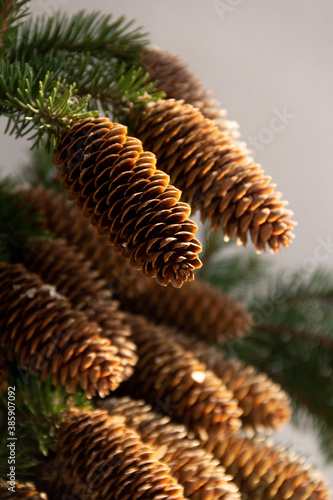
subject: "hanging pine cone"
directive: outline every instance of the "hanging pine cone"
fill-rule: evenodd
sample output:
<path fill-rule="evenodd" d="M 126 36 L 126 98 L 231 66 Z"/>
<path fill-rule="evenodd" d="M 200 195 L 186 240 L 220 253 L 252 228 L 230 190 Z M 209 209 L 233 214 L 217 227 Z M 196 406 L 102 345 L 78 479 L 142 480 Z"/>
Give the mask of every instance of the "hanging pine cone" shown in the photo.
<path fill-rule="evenodd" d="M 58 236 L 66 238 L 71 244 L 75 244 L 86 256 L 108 281 L 108 287 L 113 289 L 121 303 L 122 307 L 136 313 L 143 313 L 155 321 L 175 326 L 189 333 L 213 342 L 220 342 L 229 336 L 240 337 L 247 333 L 251 324 L 250 316 L 242 304 L 236 301 L 230 296 L 221 292 L 205 283 L 196 280 L 186 284 L 178 291 L 173 286 L 161 287 L 153 280 L 147 278 L 129 265 L 128 261 L 114 251 L 106 242 L 104 237 L 98 237 L 87 220 L 82 218 L 76 207 L 72 206 L 60 195 L 56 196 L 49 191 L 45 191 L 40 188 L 25 191 L 26 196 L 36 209 L 43 211 L 46 217 L 46 227 Z"/>
<path fill-rule="evenodd" d="M 252 500 L 284 500 L 288 499 L 299 500 L 329 500 L 329 492 L 324 478 L 291 451 L 287 451 L 279 447 L 273 447 L 271 443 L 256 438 L 250 439 L 237 434 L 226 439 L 212 439 L 207 448 L 219 459 L 221 463 L 233 477 L 242 494 L 242 498 Z"/>
<path fill-rule="evenodd" d="M 210 92 L 204 88 L 203 84 L 196 75 L 190 72 L 187 65 L 179 56 L 175 56 L 169 52 L 155 49 L 149 49 L 142 53 L 141 57 L 145 70 L 150 74 L 150 81 L 157 82 L 156 90 L 166 92 L 167 98 L 181 99 L 199 109 L 203 115 L 212 120 L 218 120 L 226 114 L 226 110 L 217 109 L 218 102 L 210 97 Z"/>
<path fill-rule="evenodd" d="M 202 221 L 209 220 L 213 231 L 222 226 L 226 240 L 236 236 L 237 243 L 246 245 L 249 234 L 257 251 L 265 250 L 266 244 L 274 252 L 278 251 L 281 245 L 286 247 L 292 242 L 294 222 L 288 219 L 293 213 L 285 208 L 286 202 L 280 200 L 282 194 L 274 191 L 275 186 L 259 167 L 248 155 L 246 150 L 228 134 L 220 132 L 212 121 L 204 117 L 199 111 L 183 101 L 169 99 L 147 104 L 144 116 L 134 116 L 134 132 L 142 141 L 144 146 L 156 154 L 160 168 L 170 175 L 172 183 L 182 190 L 182 199 L 191 204 L 193 210 L 200 209 Z"/>
<path fill-rule="evenodd" d="M 232 392 L 240 407 L 243 411 L 241 418 L 244 428 L 249 430 L 266 431 L 271 428 L 276 430 L 289 421 L 292 415 L 289 396 L 283 391 L 279 385 L 270 380 L 266 374 L 257 372 L 255 368 L 251 366 L 247 366 L 239 360 L 233 357 L 227 358 L 224 352 L 201 341 L 194 341 L 191 336 L 184 335 L 177 332 L 173 338 L 185 348 L 189 350 L 224 382 L 228 390 Z"/>
<path fill-rule="evenodd" d="M 61 138 L 53 162 L 59 166 L 57 177 L 62 180 L 62 186 L 67 191 L 69 199 L 75 200 L 84 217 L 88 218 L 100 235 L 106 235 L 109 242 L 130 261 L 133 266 L 140 269 L 148 276 L 154 276 L 160 284 L 170 283 L 179 288 L 182 283 L 193 279 L 193 270 L 202 266 L 197 255 L 202 247 L 194 237 L 197 227 L 188 217 L 190 210 L 188 205 L 179 201 L 181 192 L 169 184 L 169 179 L 166 174 L 156 169 L 156 160 L 153 154 L 143 150 L 140 140 L 127 136 L 127 128 L 121 125 L 112 123 L 106 118 L 77 121 Z"/>
<path fill-rule="evenodd" d="M 0 351 L 0 397 L 3 392 L 7 390 L 9 383 L 9 378 L 10 374 L 8 366 L 6 357 L 2 351 Z"/>
<path fill-rule="evenodd" d="M 119 297 L 123 308 L 136 313 L 142 313 L 149 318 L 154 321 L 176 327 L 194 337 L 204 338 L 207 342 L 220 343 L 231 337 L 242 337 L 249 331 L 251 324 L 250 314 L 242 303 L 199 280 L 184 284 L 181 289 L 176 289 L 170 285 L 164 288 L 158 287 L 154 281 L 141 277 L 142 287 L 137 287 L 138 293 L 127 288 Z"/>
<path fill-rule="evenodd" d="M 57 290 L 68 298 L 75 309 L 83 311 L 90 320 L 98 324 L 101 328 L 101 336 L 110 339 L 112 345 L 117 348 L 117 356 L 121 359 L 122 379 L 126 379 L 133 374 L 133 366 L 137 363 L 136 347 L 130 338 L 130 330 L 124 321 L 124 313 L 118 311 L 118 302 L 111 300 L 111 292 L 107 288 L 107 282 L 101 277 L 97 271 L 92 270 L 90 262 L 86 261 L 82 253 L 77 251 L 63 240 L 45 240 L 37 242 L 27 259 L 27 267 L 41 276 L 44 281 L 55 286 Z"/>
<path fill-rule="evenodd" d="M 105 410 L 95 410 L 90 412 L 82 412 L 74 411 L 68 415 L 61 427 L 59 433 L 54 465 L 58 472 L 58 477 L 56 483 L 50 485 L 50 489 L 55 491 L 55 498 L 61 498 L 61 494 L 78 495 L 80 499 L 94 500 L 101 499 L 110 500 L 114 498 L 132 500 L 183 500 L 183 489 L 172 476 L 168 467 L 156 460 L 153 450 L 142 443 L 138 435 L 124 425 L 124 418 L 118 416 L 110 417 Z"/>
<path fill-rule="evenodd" d="M 241 412 L 231 394 L 220 380 L 191 354 L 184 349 L 172 339 L 168 332 L 148 322 L 145 318 L 128 314 L 127 319 L 131 327 L 133 339 L 138 348 L 139 361 L 136 366 L 134 376 L 128 381 L 129 389 L 135 396 L 142 397 L 154 406 L 158 406 L 173 418 L 183 423 L 203 440 L 208 439 L 208 435 L 217 434 L 221 435 L 237 431 L 241 424 L 239 418 Z"/>
<path fill-rule="evenodd" d="M 121 381 L 120 358 L 114 354 L 118 351 L 111 344 L 109 340 L 100 336 L 100 329 L 95 323 L 89 322 L 84 314 L 72 309 L 69 302 L 62 296 L 56 293 L 54 288 L 44 284 L 38 276 L 29 272 L 20 264 L 12 265 L 0 262 L 0 280 L 2 284 L 0 298 L 0 329 L 2 333 L 0 341 L 0 346 L 7 349 L 9 359 L 15 358 L 18 363 L 25 366 L 31 371 L 39 371 L 43 380 L 52 375 L 53 385 L 65 385 L 68 392 L 74 393 L 79 383 L 88 397 L 98 394 L 103 397 L 112 390 L 116 389 Z"/>
<path fill-rule="evenodd" d="M 199 109 L 204 116 L 214 121 L 220 130 L 229 132 L 235 137 L 239 136 L 238 130 L 239 126 L 237 122 L 225 119 L 226 109 L 219 109 L 217 101 L 210 96 L 211 92 L 206 89 L 196 74 L 190 72 L 187 65 L 180 56 L 175 56 L 169 52 L 155 49 L 150 49 L 142 53 L 141 59 L 145 69 L 150 75 L 150 81 L 157 82 L 156 90 L 165 92 L 167 98 L 182 99 L 186 102 Z"/>
<path fill-rule="evenodd" d="M 231 477 L 225 475 L 225 471 L 214 457 L 203 449 L 198 441 L 188 437 L 188 433 L 185 427 L 171 422 L 169 417 L 159 414 L 143 401 L 133 399 L 126 397 L 121 399 L 109 398 L 101 402 L 100 406 L 107 409 L 110 415 L 122 415 L 126 421 L 126 425 L 133 429 L 137 432 L 144 443 L 153 448 L 161 460 L 169 466 L 173 475 L 184 488 L 184 495 L 191 500 L 221 499 L 226 500 L 235 500 L 240 499 L 237 486 L 230 482 Z"/>
<path fill-rule="evenodd" d="M 25 499 L 34 500 L 47 500 L 47 495 L 43 492 L 38 492 L 35 487 L 32 483 L 27 483 L 23 484 L 15 481 L 15 492 L 8 490 L 8 487 L 11 486 L 4 478 L 0 478 L 0 496 L 1 500 L 27 500 Z"/>

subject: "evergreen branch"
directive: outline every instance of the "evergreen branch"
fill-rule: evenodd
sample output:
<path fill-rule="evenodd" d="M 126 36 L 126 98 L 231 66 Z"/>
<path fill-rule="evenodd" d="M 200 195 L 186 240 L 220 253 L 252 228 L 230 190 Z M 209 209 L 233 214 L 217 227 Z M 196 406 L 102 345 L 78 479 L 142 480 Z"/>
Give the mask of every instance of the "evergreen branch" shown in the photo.
<path fill-rule="evenodd" d="M 64 414 L 70 405 L 85 409 L 90 409 L 90 404 L 81 391 L 72 396 L 68 395 L 63 387 L 55 388 L 49 380 L 42 382 L 38 376 L 30 374 L 22 367 L 17 369 L 12 363 L 10 385 L 15 387 L 15 432 L 19 445 L 16 451 L 16 465 L 17 479 L 23 481 L 34 475 L 36 467 L 41 464 L 53 449 L 56 441 L 57 431 Z M 5 428 L 8 420 L 4 419 L 1 426 L 0 454 L 0 476 L 6 476 L 8 469 L 7 428 Z M 7 394 L 3 394 L 0 403 L 0 410 L 7 414 Z"/>
<path fill-rule="evenodd" d="M 90 107 L 102 110 L 105 115 L 110 117 L 123 123 L 128 119 L 127 107 L 134 106 L 138 108 L 143 107 L 147 99 L 156 100 L 164 97 L 164 92 L 157 92 L 153 82 L 147 82 L 149 75 L 141 68 L 139 68 L 107 59 L 97 59 L 89 53 L 82 53 L 68 59 L 68 64 L 62 67 L 62 74 L 67 81 L 77 82 L 77 96 L 84 96 L 88 94 L 91 96 Z"/>
<path fill-rule="evenodd" d="M 86 13 L 85 11 L 81 11 L 69 18 L 67 14 L 58 12 L 49 18 L 40 16 L 35 19 L 30 19 L 18 30 L 16 43 L 9 55 L 10 58 L 16 57 L 21 58 L 23 53 L 35 50 L 42 54 L 52 50 L 64 50 L 71 53 L 87 51 L 110 58 L 114 57 L 121 61 L 138 65 L 139 55 L 148 42 L 147 35 L 141 32 L 141 28 L 130 29 L 134 21 L 126 22 L 123 16 L 113 22 L 111 15 L 100 14 L 99 12 Z"/>
<path fill-rule="evenodd" d="M 302 268 L 298 269 L 291 273 L 287 272 L 277 274 L 275 278 L 271 278 L 268 289 L 264 292 L 266 300 L 270 300 L 275 301 L 276 296 L 283 297 L 285 301 L 296 303 L 304 300 L 323 299 L 329 301 L 333 300 L 333 272 L 330 272 L 326 269 L 318 267 L 307 277 Z M 257 298 L 260 299 L 263 295 L 257 292 Z"/>
<path fill-rule="evenodd" d="M 239 342 L 229 343 L 229 352 L 237 355 L 244 361 L 255 366 L 260 370 L 265 372 L 285 389 L 293 399 L 299 410 L 304 409 L 311 414 L 314 421 L 320 421 L 320 428 L 328 429 L 331 434 L 327 435 L 327 440 L 333 441 L 333 348 L 311 336 L 293 335 L 291 331 L 280 330 L 279 334 L 274 330 L 268 331 L 261 327 L 256 330 L 248 337 Z M 322 448 L 329 460 L 333 458 L 332 453 L 328 453 L 326 448 Z"/>
<path fill-rule="evenodd" d="M 321 335 L 317 333 L 303 330 L 295 328 L 290 328 L 274 324 L 263 324 L 260 328 L 265 331 L 271 334 L 278 334 L 287 335 L 291 337 L 297 337 L 304 340 L 304 341 L 308 341 L 321 344 L 325 346 L 333 351 L 333 338 L 326 335 Z"/>
<path fill-rule="evenodd" d="M 19 25 L 19 21 L 25 17 L 28 12 L 28 8 L 25 8 L 29 0 L 16 1 L 14 0 L 0 0 L 0 57 L 6 54 L 7 50 L 7 47 L 11 47 L 13 36 L 17 31 Z"/>
<path fill-rule="evenodd" d="M 70 84 L 58 77 L 56 81 L 53 72 L 47 72 L 43 79 L 39 81 L 38 76 L 28 64 L 1 62 L 0 67 L 0 113 L 9 118 L 6 131 L 19 137 L 29 135 L 29 139 L 34 141 L 31 148 L 41 145 L 48 150 L 55 146 L 60 133 L 65 129 L 69 127 L 72 121 L 99 115 L 97 111 L 85 111 L 90 97 L 88 96 L 76 98 L 77 89 L 74 84 Z"/>

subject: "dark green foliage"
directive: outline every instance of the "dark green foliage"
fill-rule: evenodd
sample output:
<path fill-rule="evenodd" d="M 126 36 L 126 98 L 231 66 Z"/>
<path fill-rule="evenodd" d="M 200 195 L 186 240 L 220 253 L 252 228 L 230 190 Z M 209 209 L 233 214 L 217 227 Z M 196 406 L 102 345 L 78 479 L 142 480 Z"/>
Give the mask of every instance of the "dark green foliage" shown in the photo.
<path fill-rule="evenodd" d="M 0 63 L 0 114 L 9 118 L 6 131 L 19 137 L 27 136 L 32 142 L 32 147 L 41 147 L 49 151 L 55 147 L 60 135 L 76 120 L 98 116 L 100 111 L 114 120 L 125 122 L 129 119 L 127 109 L 132 106 L 141 107 L 147 99 L 157 99 L 162 97 L 163 93 L 155 91 L 153 82 L 147 83 L 148 75 L 141 67 L 139 57 L 147 41 L 146 35 L 138 29 L 132 29 L 132 22 L 125 22 L 124 18 L 112 21 L 110 15 L 103 15 L 95 12 L 88 14 L 82 11 L 70 18 L 65 14 L 58 13 L 49 18 L 42 17 L 30 18 L 21 25 L 14 29 Z"/>
<path fill-rule="evenodd" d="M 269 285 L 269 290 L 255 296 L 250 306 L 254 321 L 254 329 L 250 336 L 239 342 L 229 343 L 229 350 L 249 364 L 255 365 L 258 369 L 267 373 L 291 395 L 294 403 L 296 420 L 302 423 L 304 415 L 317 432 L 324 453 L 328 460 L 333 460 L 333 310 L 332 306 L 333 286 L 333 271 L 318 269 L 307 278 L 301 270 L 288 275 L 281 274 Z"/>
<path fill-rule="evenodd" d="M 9 51 L 8 57 L 11 59 L 16 57 L 20 58 L 29 56 L 34 50 L 44 54 L 52 50 L 64 50 L 71 53 L 89 52 L 99 57 L 115 58 L 128 63 L 137 65 L 140 54 L 149 41 L 146 33 L 141 32 L 142 28 L 132 28 L 133 21 L 128 21 L 122 16 L 114 21 L 111 15 L 102 14 L 98 12 L 87 13 L 83 10 L 70 17 L 65 13 L 58 12 L 49 18 L 40 15 L 34 19 L 30 19 L 18 29 L 16 44 Z"/>
<path fill-rule="evenodd" d="M 47 71 L 43 77 L 39 69 L 36 74 L 33 68 L 26 63 L 17 62 L 12 64 L 3 60 L 0 64 L 0 114 L 9 118 L 5 131 L 20 137 L 28 135 L 29 139 L 34 141 L 32 147 L 41 146 L 48 150 L 55 147 L 60 134 L 65 129 L 75 120 L 82 119 L 92 116 L 98 116 L 98 111 L 86 111 L 87 104 L 90 96 L 76 97 L 77 91 L 75 84 L 68 84 L 62 77 L 57 78 L 53 71 Z"/>
<path fill-rule="evenodd" d="M 36 238 L 50 235 L 41 229 L 41 214 L 34 212 L 29 213 L 29 206 L 25 201 L 23 204 L 23 198 L 21 194 L 13 190 L 15 186 L 15 182 L 8 179 L 2 179 L 0 182 L 0 260 L 10 262 L 22 262 L 26 251 L 33 243 Z"/>
<path fill-rule="evenodd" d="M 50 381 L 41 382 L 38 376 L 28 373 L 23 367 L 17 368 L 13 365 L 11 369 L 10 387 L 15 387 L 15 436 L 19 438 L 16 444 L 16 479 L 23 481 L 28 479 L 35 474 L 35 469 L 53 450 L 59 425 L 69 405 L 88 410 L 91 406 L 83 393 L 78 392 L 71 396 L 67 394 L 64 388 L 60 387 L 55 388 Z M 8 456 L 7 439 L 8 435 L 7 426 L 7 417 L 0 422 L 0 476 L 5 477 L 8 472 Z M 5 416 L 7 415 L 7 391 L 2 396 L 0 402 L 0 412 Z"/>
<path fill-rule="evenodd" d="M 23 19 L 28 13 L 28 4 L 29 0 L 16 1 L 14 0 L 0 0 L 0 57 L 6 54 L 7 48 L 13 44 L 16 38 L 19 27 Z"/>

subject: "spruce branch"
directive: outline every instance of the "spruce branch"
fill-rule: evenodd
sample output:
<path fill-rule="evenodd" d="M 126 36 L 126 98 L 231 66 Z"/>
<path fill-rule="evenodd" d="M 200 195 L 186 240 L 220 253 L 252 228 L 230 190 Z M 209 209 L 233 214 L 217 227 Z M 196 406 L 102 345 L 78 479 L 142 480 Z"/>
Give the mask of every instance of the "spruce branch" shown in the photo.
<path fill-rule="evenodd" d="M 7 47 L 11 45 L 13 36 L 17 31 L 19 25 L 19 21 L 23 19 L 28 13 L 28 9 L 27 5 L 29 0 L 16 1 L 14 0 L 0 0 L 0 57 L 3 57 L 6 53 Z"/>
<path fill-rule="evenodd" d="M 260 370 L 266 373 L 289 393 L 299 413 L 304 412 L 311 415 L 312 420 L 318 423 L 317 431 L 320 439 L 322 427 L 326 429 L 326 440 L 333 441 L 333 348 L 326 343 L 322 342 L 315 336 L 311 339 L 309 334 L 301 335 L 280 326 L 280 333 L 277 332 L 277 327 L 267 329 L 263 326 L 258 328 L 248 337 L 241 344 L 237 342 L 229 345 L 229 351 L 235 353 L 243 360 L 254 365 Z M 333 460 L 332 447 L 322 446 L 323 451 L 328 460 Z M 325 444 L 321 438 L 320 443 Z"/>
<path fill-rule="evenodd" d="M 16 434 L 19 438 L 19 445 L 16 449 L 16 471 L 18 480 L 26 480 L 34 476 L 37 464 L 43 463 L 55 446 L 57 430 L 67 409 L 75 404 L 77 408 L 89 409 L 90 405 L 85 396 L 80 390 L 72 396 L 68 395 L 64 387 L 55 388 L 49 380 L 42 382 L 38 376 L 31 374 L 21 366 L 18 370 L 12 364 L 10 385 L 16 387 L 15 396 Z M 1 427 L 0 456 L 0 475 L 5 477 L 8 471 L 7 422 L 4 418 Z M 4 393 L 0 401 L 0 411 L 7 415 L 7 393 Z"/>
<path fill-rule="evenodd" d="M 61 130 L 68 128 L 73 121 L 98 115 L 98 111 L 85 111 L 90 96 L 76 97 L 77 90 L 75 84 L 69 84 L 61 78 L 55 79 L 55 75 L 51 72 L 47 72 L 41 80 L 29 64 L 1 62 L 0 67 L 0 113 L 9 118 L 5 131 L 20 137 L 28 135 L 30 140 L 34 140 L 32 148 L 40 145 L 47 150 L 55 146 Z"/>
<path fill-rule="evenodd" d="M 147 34 L 142 32 L 142 28 L 132 28 L 133 20 L 127 22 L 124 15 L 113 21 L 111 14 L 107 15 L 96 12 L 88 13 L 81 11 L 70 17 L 65 13 L 59 11 L 50 17 L 39 16 L 34 19 L 30 18 L 17 30 L 17 40 L 9 54 L 10 58 L 17 57 L 21 58 L 24 53 L 36 50 L 40 53 L 45 53 L 51 50 L 64 50 L 71 53 L 88 52 L 95 53 L 99 58 L 101 54 L 110 58 L 115 58 L 121 61 L 139 65 L 138 58 L 148 41 Z"/>

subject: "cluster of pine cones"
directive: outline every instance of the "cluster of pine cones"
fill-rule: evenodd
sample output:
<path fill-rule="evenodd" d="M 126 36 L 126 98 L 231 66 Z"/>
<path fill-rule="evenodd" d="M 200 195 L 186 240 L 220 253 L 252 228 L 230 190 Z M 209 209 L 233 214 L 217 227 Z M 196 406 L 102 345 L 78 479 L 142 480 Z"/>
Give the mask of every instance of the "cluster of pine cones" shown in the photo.
<path fill-rule="evenodd" d="M 200 84 L 177 58 L 150 50 L 143 55 L 143 63 L 168 99 L 148 104 L 143 116 L 133 116 L 133 131 L 141 140 L 128 136 L 126 128 L 103 117 L 75 123 L 60 140 L 54 159 L 69 201 L 41 188 L 27 188 L 23 193 L 30 210 L 43 212 L 45 226 L 56 238 L 37 240 L 22 264 L 1 263 L 0 346 L 8 357 L 45 379 L 51 377 L 55 386 L 63 385 L 72 394 L 80 387 L 95 406 L 90 412 L 70 407 L 60 427 L 45 493 L 38 493 L 33 484 L 18 484 L 14 498 L 0 482 L 1 498 L 149 499 L 234 500 L 238 499 L 265 500 L 274 499 L 325 500 L 329 498 L 324 479 L 294 454 L 276 446 L 258 434 L 278 429 L 291 418 L 290 398 L 275 382 L 215 347 L 231 337 L 243 337 L 251 328 L 251 318 L 243 304 L 199 281 L 192 282 L 194 270 L 200 267 L 200 244 L 195 238 L 196 224 L 188 218 L 191 208 L 200 210 L 203 221 L 209 219 L 213 230 L 222 227 L 226 239 L 234 237 L 245 245 L 249 235 L 258 252 L 267 247 L 275 251 L 291 242 L 293 225 L 285 203 L 239 141 L 231 124 L 224 119 Z M 5 355 L 0 354 L 0 387 L 3 391 L 9 382 Z"/>

